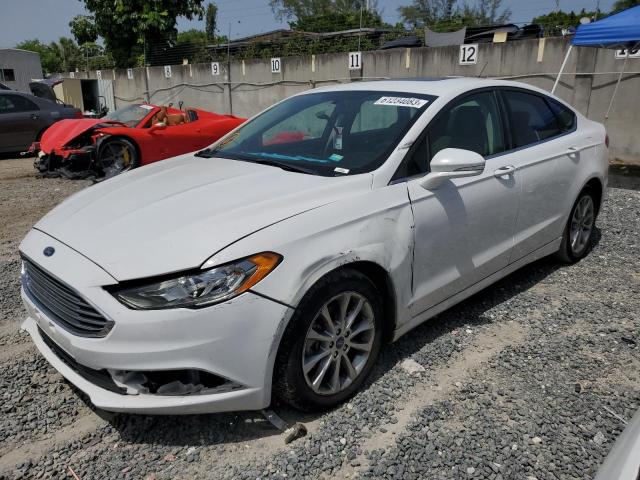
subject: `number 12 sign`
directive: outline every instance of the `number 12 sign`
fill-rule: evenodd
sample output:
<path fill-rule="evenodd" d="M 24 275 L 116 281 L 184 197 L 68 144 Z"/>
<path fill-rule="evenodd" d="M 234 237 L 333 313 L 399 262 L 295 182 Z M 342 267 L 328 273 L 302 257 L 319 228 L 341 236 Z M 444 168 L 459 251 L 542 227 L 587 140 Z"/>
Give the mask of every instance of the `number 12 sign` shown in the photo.
<path fill-rule="evenodd" d="M 478 50 L 478 44 L 464 44 L 460 45 L 459 62 L 460 65 L 472 65 L 477 64 Z"/>

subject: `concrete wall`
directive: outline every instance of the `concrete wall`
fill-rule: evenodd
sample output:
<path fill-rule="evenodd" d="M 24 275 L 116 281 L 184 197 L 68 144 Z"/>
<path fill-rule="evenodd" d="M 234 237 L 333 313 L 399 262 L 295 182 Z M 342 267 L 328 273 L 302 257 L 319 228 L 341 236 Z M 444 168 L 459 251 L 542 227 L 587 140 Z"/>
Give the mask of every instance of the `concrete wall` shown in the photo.
<path fill-rule="evenodd" d="M 32 79 L 41 79 L 43 75 L 40 58 L 38 53 L 16 49 L 0 49 L 0 69 L 11 69 L 14 71 L 15 81 L 9 81 L 3 80 L 0 74 L 0 82 L 4 83 L 11 88 L 26 93 L 30 93 L 29 84 Z"/>
<path fill-rule="evenodd" d="M 363 69 L 359 71 L 349 71 L 347 53 L 282 58 L 282 73 L 272 74 L 269 60 L 232 61 L 229 69 L 224 59 L 220 60 L 220 76 L 213 76 L 210 64 L 172 66 L 171 78 L 165 78 L 164 67 L 134 68 L 133 79 L 128 79 L 126 70 L 106 70 L 101 72 L 102 78 L 113 79 L 117 106 L 147 100 L 153 103 L 183 102 L 187 105 L 243 116 L 250 116 L 284 98 L 304 90 L 333 83 L 363 79 L 461 75 L 466 76 L 507 77 L 551 90 L 569 43 L 560 37 L 543 39 L 479 45 L 477 65 L 459 66 L 459 46 L 362 52 Z M 586 48 L 574 48 L 556 93 L 590 118 L 605 123 L 611 140 L 611 158 L 640 164 L 640 59 L 629 59 L 626 68 L 629 74 L 624 75 L 608 121 L 604 119 L 623 61 L 615 59 L 613 50 Z M 95 77 L 96 71 L 75 75 Z"/>

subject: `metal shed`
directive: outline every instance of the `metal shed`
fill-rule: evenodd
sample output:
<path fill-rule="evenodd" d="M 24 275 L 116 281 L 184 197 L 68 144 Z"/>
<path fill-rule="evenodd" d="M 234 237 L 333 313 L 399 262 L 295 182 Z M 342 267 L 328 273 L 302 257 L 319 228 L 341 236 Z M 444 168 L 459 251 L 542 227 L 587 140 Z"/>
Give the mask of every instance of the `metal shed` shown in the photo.
<path fill-rule="evenodd" d="M 38 53 L 24 50 L 9 48 L 0 48 L 0 82 L 6 84 L 9 88 L 30 94 L 29 84 L 32 79 L 40 79 L 43 75 L 40 58 Z"/>

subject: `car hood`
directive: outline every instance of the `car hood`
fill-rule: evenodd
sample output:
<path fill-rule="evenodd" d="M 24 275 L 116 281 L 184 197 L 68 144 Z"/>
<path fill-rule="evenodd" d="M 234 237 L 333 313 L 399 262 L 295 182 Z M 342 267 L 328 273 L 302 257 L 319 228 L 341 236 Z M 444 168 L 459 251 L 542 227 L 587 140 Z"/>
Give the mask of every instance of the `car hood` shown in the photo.
<path fill-rule="evenodd" d="M 154 276 L 198 267 L 212 255 L 234 242 L 256 231 L 295 215 L 347 197 L 371 188 L 371 174 L 348 177 L 324 177 L 286 171 L 275 167 L 218 158 L 200 158 L 189 154 L 134 170 L 83 190 L 61 204 L 44 217 L 35 227 L 71 247 L 97 264 L 119 281 Z M 271 244 L 258 247 L 260 251 L 271 250 Z"/>
<path fill-rule="evenodd" d="M 122 124 L 102 119 L 92 119 L 87 118 L 83 119 L 63 119 L 53 124 L 45 130 L 40 140 L 40 148 L 44 153 L 48 154 L 57 149 L 62 148 L 77 137 L 100 124 L 105 124 L 107 127 L 110 123 L 117 126 L 122 126 Z"/>

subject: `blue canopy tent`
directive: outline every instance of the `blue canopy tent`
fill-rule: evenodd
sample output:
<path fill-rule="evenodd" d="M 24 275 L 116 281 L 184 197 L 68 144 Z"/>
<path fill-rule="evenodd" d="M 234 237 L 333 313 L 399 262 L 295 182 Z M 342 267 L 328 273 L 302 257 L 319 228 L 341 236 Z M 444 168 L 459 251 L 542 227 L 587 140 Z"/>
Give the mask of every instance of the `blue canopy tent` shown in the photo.
<path fill-rule="evenodd" d="M 640 45 L 640 5 L 591 23 L 580 25 L 572 40 L 551 92 L 554 93 L 574 45 L 615 49 L 626 49 L 625 59 L 605 117 L 607 119 L 624 72 L 628 58 L 629 50 L 637 49 Z"/>

